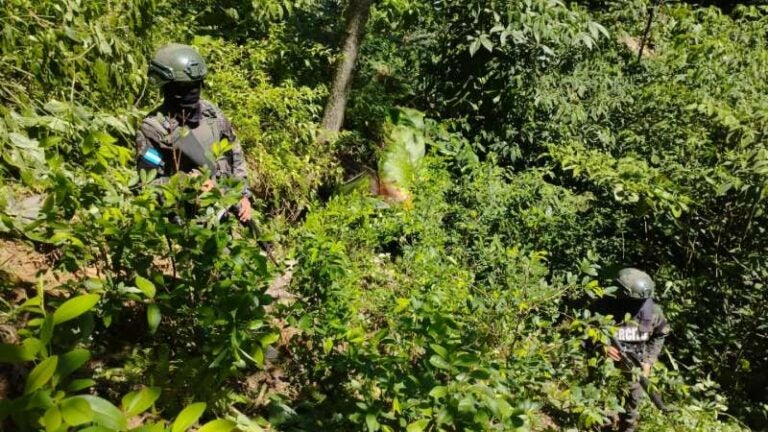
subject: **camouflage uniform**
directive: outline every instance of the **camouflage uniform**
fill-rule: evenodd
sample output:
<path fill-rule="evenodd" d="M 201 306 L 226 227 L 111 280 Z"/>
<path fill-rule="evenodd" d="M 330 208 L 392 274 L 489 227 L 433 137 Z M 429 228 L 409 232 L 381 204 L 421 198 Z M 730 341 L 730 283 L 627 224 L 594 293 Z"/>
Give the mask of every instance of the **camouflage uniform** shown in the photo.
<path fill-rule="evenodd" d="M 200 145 L 199 153 L 209 156 L 214 144 L 226 138 L 233 147 L 216 161 L 207 161 L 215 178 L 231 176 L 243 182 L 247 182 L 247 169 L 242 148 L 229 121 L 218 107 L 205 100 L 200 100 L 201 119 L 198 124 L 191 128 L 182 124 L 162 107 L 151 113 L 143 120 L 135 139 L 138 169 L 143 170 L 156 169 L 158 174 L 153 184 L 165 184 L 170 177 L 178 172 L 190 172 L 201 168 L 200 161 L 193 160 L 182 148 Z M 151 163 L 144 157 L 148 152 L 159 157 L 159 162 Z M 250 198 L 250 192 L 246 185 L 243 190 L 243 195 Z M 187 138 L 194 138 L 190 142 Z"/>

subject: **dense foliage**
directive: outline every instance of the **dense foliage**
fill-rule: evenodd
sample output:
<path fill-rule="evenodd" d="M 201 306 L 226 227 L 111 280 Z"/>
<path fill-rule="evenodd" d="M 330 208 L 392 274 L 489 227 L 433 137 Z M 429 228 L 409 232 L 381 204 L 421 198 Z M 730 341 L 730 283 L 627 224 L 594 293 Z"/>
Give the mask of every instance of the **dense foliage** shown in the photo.
<path fill-rule="evenodd" d="M 320 118 L 343 31 L 345 2 L 320 0 L 188 1 L 8 0 L 0 12 L 0 100 L 0 232 L 4 241 L 31 244 L 50 261 L 55 278 L 41 270 L 35 285 L 17 279 L 10 268 L 0 270 L 0 426 L 22 430 L 185 430 L 201 423 L 200 431 L 285 430 L 451 431 L 456 430 L 594 430 L 621 406 L 622 373 L 589 345 L 607 341 L 611 324 L 587 310 L 591 300 L 611 293 L 611 276 L 620 266 L 635 265 L 653 274 L 673 331 L 652 380 L 678 412 L 669 417 L 643 406 L 643 430 L 759 431 L 768 421 L 767 215 L 768 177 L 768 7 L 743 4 L 722 9 L 683 3 L 662 4 L 646 41 L 642 41 L 650 1 L 382 0 L 374 3 L 346 115 L 346 129 L 333 140 L 318 139 Z M 177 176 L 167 185 L 148 187 L 134 168 L 133 137 L 138 120 L 160 100 L 146 78 L 147 58 L 157 46 L 171 40 L 194 44 L 211 65 L 204 93 L 229 115 L 247 152 L 259 242 L 220 212 L 239 200 L 235 185 L 199 195 L 200 178 Z M 183 226 L 169 222 L 168 213 L 188 215 Z"/>

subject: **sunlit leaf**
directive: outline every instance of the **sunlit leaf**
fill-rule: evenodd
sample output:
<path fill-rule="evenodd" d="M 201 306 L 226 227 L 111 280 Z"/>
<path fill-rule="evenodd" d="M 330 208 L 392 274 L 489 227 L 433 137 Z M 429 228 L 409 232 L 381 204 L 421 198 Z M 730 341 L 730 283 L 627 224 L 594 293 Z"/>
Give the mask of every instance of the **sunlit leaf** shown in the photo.
<path fill-rule="evenodd" d="M 147 308 L 147 320 L 149 328 L 150 333 L 154 334 L 156 331 L 161 321 L 162 316 L 159 307 L 155 304 L 149 304 Z"/>
<path fill-rule="evenodd" d="M 91 354 L 87 349 L 78 348 L 60 356 L 57 368 L 56 369 L 56 373 L 60 378 L 65 377 L 81 367 L 91 358 Z"/>
<path fill-rule="evenodd" d="M 206 404 L 201 402 L 191 404 L 184 408 L 177 416 L 172 425 L 171 432 L 183 432 L 196 423 L 206 409 Z"/>
<path fill-rule="evenodd" d="M 94 413 L 88 401 L 79 397 L 71 397 L 61 401 L 60 407 L 63 418 L 66 423 L 72 426 L 78 426 L 92 421 L 94 417 Z"/>
<path fill-rule="evenodd" d="M 52 406 L 46 410 L 42 418 L 42 424 L 44 425 L 46 432 L 52 432 L 58 430 L 62 423 L 62 414 L 57 406 Z"/>
<path fill-rule="evenodd" d="M 52 378 L 57 366 L 58 360 L 58 356 L 52 356 L 40 362 L 29 374 L 25 386 L 24 393 L 28 394 L 40 388 L 48 382 Z"/>
<path fill-rule="evenodd" d="M 197 432 L 230 432 L 237 427 L 237 423 L 229 420 L 223 419 L 217 419 L 207 423 L 198 429 Z"/>
<path fill-rule="evenodd" d="M 157 387 L 145 387 L 138 391 L 131 392 L 125 395 L 122 400 L 122 407 L 127 417 L 132 417 L 141 413 L 150 408 L 160 396 L 161 390 Z"/>
<path fill-rule="evenodd" d="M 108 401 L 99 397 L 90 395 L 77 396 L 83 399 L 90 405 L 90 407 L 93 412 L 93 419 L 98 425 L 115 430 L 123 430 L 127 428 L 127 420 L 121 411 L 111 403 Z"/>
<path fill-rule="evenodd" d="M 149 298 L 154 298 L 156 291 L 155 285 L 151 281 L 140 276 L 136 276 L 135 282 L 136 286 L 143 294 Z"/>
<path fill-rule="evenodd" d="M 94 294 L 87 294 L 72 298 L 63 303 L 54 313 L 54 323 L 57 325 L 75 318 L 89 311 L 97 304 L 101 296 Z"/>

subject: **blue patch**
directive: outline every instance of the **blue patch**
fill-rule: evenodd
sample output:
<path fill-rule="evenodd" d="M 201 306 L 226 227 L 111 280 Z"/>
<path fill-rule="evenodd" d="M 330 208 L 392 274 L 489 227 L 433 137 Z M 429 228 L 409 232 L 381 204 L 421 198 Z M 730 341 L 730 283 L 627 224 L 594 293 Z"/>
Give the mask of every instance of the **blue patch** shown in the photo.
<path fill-rule="evenodd" d="M 143 159 L 151 165 L 155 167 L 160 167 L 164 165 L 164 163 L 161 157 L 159 152 L 154 148 L 149 148 L 142 156 Z"/>

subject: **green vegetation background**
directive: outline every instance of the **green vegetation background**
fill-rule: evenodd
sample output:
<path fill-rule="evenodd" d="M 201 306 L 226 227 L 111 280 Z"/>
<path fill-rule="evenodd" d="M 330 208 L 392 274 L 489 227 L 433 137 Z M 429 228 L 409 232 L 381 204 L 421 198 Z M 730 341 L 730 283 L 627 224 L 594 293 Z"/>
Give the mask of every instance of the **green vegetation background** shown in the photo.
<path fill-rule="evenodd" d="M 647 14 L 648 1 L 381 0 L 375 3 L 362 46 L 344 131 L 337 140 L 318 144 L 318 127 L 343 27 L 343 2 L 330 0 L 188 1 L 7 0 L 0 12 L 0 176 L 0 231 L 5 240 L 30 243 L 48 254 L 65 282 L 28 288 L 28 300 L 10 301 L 16 282 L 4 277 L 0 323 L 18 327 L 18 337 L 0 345 L 0 361 L 26 378 L 20 394 L 0 400 L 0 418 L 21 430 L 77 430 L 82 427 L 176 431 L 219 417 L 204 430 L 570 430 L 592 430 L 620 406 L 621 373 L 585 345 L 606 339 L 611 326 L 584 310 L 591 300 L 610 291 L 610 274 L 622 266 L 635 265 L 652 273 L 673 330 L 653 380 L 679 412 L 667 417 L 645 405 L 643 430 L 760 431 L 768 421 L 768 287 L 766 189 L 768 182 L 768 7 L 742 5 L 726 10 L 683 3 L 664 4 L 658 11 L 643 58 L 636 57 Z M 217 208 L 238 198 L 214 192 L 199 198 L 199 222 L 178 228 L 164 217 L 195 197 L 194 179 L 179 178 L 161 190 L 140 190 L 131 147 L 136 123 L 160 98 L 145 78 L 147 59 L 156 47 L 171 40 L 194 44 L 210 62 L 205 94 L 229 115 L 248 154 L 260 231 L 282 263 L 275 267 L 248 238 L 232 237 L 233 223 L 211 224 Z M 402 205 L 339 185 L 400 147 L 416 148 L 426 143 L 426 157 L 396 169 L 412 197 Z M 265 290 L 285 272 L 289 261 L 293 302 L 274 302 Z"/>

